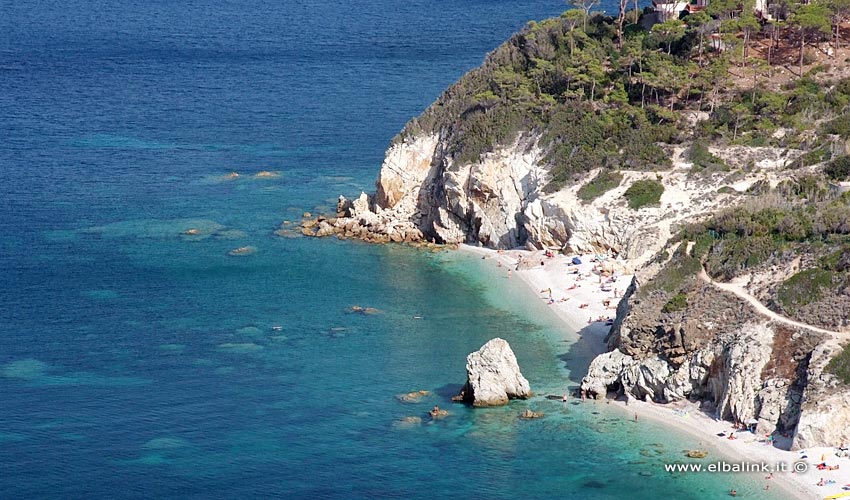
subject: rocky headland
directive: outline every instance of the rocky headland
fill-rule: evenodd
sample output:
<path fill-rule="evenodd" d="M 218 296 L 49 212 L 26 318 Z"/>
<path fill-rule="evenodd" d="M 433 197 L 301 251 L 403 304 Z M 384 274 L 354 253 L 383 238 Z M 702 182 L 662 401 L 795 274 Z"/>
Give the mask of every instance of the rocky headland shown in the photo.
<path fill-rule="evenodd" d="M 710 72 L 709 64 L 723 64 L 724 53 L 695 60 L 695 30 L 690 44 L 632 47 L 628 61 L 610 51 L 612 20 L 599 15 L 590 19 L 577 39 L 578 26 L 567 17 L 531 24 L 489 55 L 482 66 L 467 74 L 392 140 L 373 191 L 350 199 L 340 196 L 336 214 L 304 219 L 298 231 L 308 236 L 354 238 L 372 242 L 423 245 L 467 244 L 483 248 L 542 250 L 566 254 L 606 254 L 619 271 L 636 276 L 619 303 L 604 353 L 592 362 L 580 388 L 587 397 L 617 396 L 660 403 L 688 401 L 714 417 L 735 422 L 756 422 L 758 434 L 777 436 L 794 449 L 850 442 L 850 356 L 842 350 L 850 334 L 850 195 L 845 194 L 850 171 L 848 158 L 850 79 L 831 70 L 812 73 L 795 81 L 770 81 L 754 90 L 751 80 Z M 648 78 L 648 68 L 663 64 L 693 75 L 670 84 Z M 481 396 L 471 376 L 464 397 Z M 602 68 L 576 65 L 597 58 Z M 297 230 L 290 225 L 279 230 L 283 237 Z M 502 393 L 486 401 L 508 401 Z M 573 79 L 575 72 L 593 77 Z"/>

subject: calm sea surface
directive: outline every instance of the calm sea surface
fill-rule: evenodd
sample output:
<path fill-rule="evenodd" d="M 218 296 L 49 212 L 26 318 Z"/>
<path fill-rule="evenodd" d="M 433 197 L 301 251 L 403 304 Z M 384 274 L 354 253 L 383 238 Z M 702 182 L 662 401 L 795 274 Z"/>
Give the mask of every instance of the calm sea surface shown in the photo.
<path fill-rule="evenodd" d="M 605 405 L 560 403 L 539 398 L 497 409 L 471 410 L 448 402 L 464 380 L 465 355 L 497 335 L 510 341 L 536 392 L 560 394 L 581 375 L 586 347 L 560 328 L 538 300 L 475 256 L 272 235 L 281 221 L 332 209 L 337 195 L 371 190 L 387 144 L 395 132 L 527 20 L 557 15 L 565 5 L 555 0 L 264 1 L 158 0 L 3 2 L 0 22 L 0 498 L 565 498 L 586 499 L 723 498 L 731 484 L 746 498 L 764 498 L 760 483 L 747 477 L 666 474 L 660 463 L 681 460 L 681 450 L 699 444 L 648 423 L 637 424 Z M 451 417 L 432 424 L 425 415 L 433 404 L 450 407 Z M 418 389 L 432 391 L 418 403 L 401 403 L 395 395 Z M 526 407 L 547 413 L 544 419 L 526 422 L 516 417 Z M 353 304 L 379 309 L 373 316 L 349 313 Z M 255 253 L 234 258 L 226 252 L 248 245 Z M 424 417 L 420 425 L 399 424 L 407 416 Z M 253 178 L 260 171 L 280 172 L 279 178 Z M 180 235 L 193 227 L 201 234 Z"/>

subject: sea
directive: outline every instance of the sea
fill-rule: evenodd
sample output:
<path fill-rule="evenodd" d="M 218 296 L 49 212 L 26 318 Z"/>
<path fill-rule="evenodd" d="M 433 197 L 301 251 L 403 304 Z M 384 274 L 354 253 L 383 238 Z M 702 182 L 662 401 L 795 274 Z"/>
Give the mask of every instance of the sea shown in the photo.
<path fill-rule="evenodd" d="M 286 220 L 296 226 L 304 213 L 333 213 L 338 195 L 372 191 L 385 149 L 394 135 L 454 81 L 529 20 L 559 15 L 567 4 L 554 0 L 239 0 L 44 0 L 2 3 L 0 23 L 0 499 L 215 498 L 376 499 L 387 498 L 725 499 L 733 486 L 742 498 L 783 498 L 776 488 L 766 493 L 758 476 L 664 472 L 663 463 L 687 462 L 682 450 L 713 447 L 602 403 L 548 400 L 578 384 L 591 352 L 580 336 L 564 328 L 534 293 L 476 254 L 274 234 Z M 496 336 L 509 341 L 537 397 L 499 408 L 474 409 L 450 402 L 465 380 L 465 357 Z M 449 417 L 432 422 L 427 413 L 435 405 L 449 409 Z M 517 417 L 527 407 L 546 416 L 526 422 Z M 412 402 L 398 396 L 413 391 L 428 391 Z"/>

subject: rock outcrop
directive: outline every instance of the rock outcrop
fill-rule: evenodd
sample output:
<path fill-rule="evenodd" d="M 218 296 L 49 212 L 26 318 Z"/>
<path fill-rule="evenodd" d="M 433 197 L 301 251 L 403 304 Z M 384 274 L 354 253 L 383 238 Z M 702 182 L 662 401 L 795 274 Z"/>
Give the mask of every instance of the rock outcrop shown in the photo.
<path fill-rule="evenodd" d="M 836 377 L 823 370 L 834 353 L 833 348 L 823 345 L 815 349 L 811 357 L 808 370 L 808 383 L 803 394 L 803 401 L 800 408 L 800 415 L 793 444 L 793 449 L 803 449 L 815 446 L 833 446 L 850 443 L 850 414 L 847 410 L 850 406 L 850 389 L 841 385 Z"/>
<path fill-rule="evenodd" d="M 535 136 L 523 135 L 511 145 L 500 147 L 471 163 L 459 163 L 452 155 L 450 142 L 439 134 L 422 134 L 400 138 L 388 150 L 377 180 L 374 195 L 363 194 L 352 200 L 340 196 L 336 217 L 313 223 L 303 233 L 312 236 L 336 235 L 379 243 L 414 243 L 423 241 L 447 244 L 464 243 L 492 248 L 554 248 L 570 252 L 591 253 L 609 250 L 629 260 L 636 268 L 650 260 L 670 238 L 672 225 L 738 201 L 748 186 L 771 173 L 756 169 L 735 177 L 736 189 L 717 190 L 726 182 L 723 174 L 713 178 L 697 178 L 692 175 L 691 166 L 682 156 L 682 147 L 673 152 L 673 169 L 663 172 L 621 170 L 623 177 L 621 184 L 588 203 L 579 198 L 578 190 L 598 173 L 593 170 L 560 191 L 549 193 L 544 190 L 550 180 L 550 169 Z M 660 205 L 635 211 L 628 207 L 623 194 L 635 181 L 648 178 L 659 180 L 665 186 Z M 780 167 L 765 162 L 764 169 Z"/>
<path fill-rule="evenodd" d="M 664 312 L 662 306 L 666 295 L 653 293 L 637 294 L 633 285 L 626 293 L 625 308 L 620 310 L 609 339 L 610 351 L 594 358 L 581 385 L 581 391 L 591 397 L 601 397 L 611 390 L 622 396 L 665 403 L 685 399 L 701 403 L 702 409 L 718 418 L 738 422 L 757 421 L 757 431 L 762 434 L 795 435 L 794 444 L 800 447 L 840 443 L 849 440 L 850 417 L 838 416 L 834 410 L 850 403 L 850 392 L 839 390 L 837 380 L 822 371 L 830 356 L 823 353 L 824 335 L 765 319 L 737 297 L 705 284 L 692 283 L 688 291 L 688 308 L 674 313 Z"/>
<path fill-rule="evenodd" d="M 507 404 L 510 399 L 525 399 L 533 395 L 528 382 L 521 373 L 515 356 L 507 341 L 500 338 L 496 338 L 489 341 L 479 350 L 468 355 L 466 367 L 467 373 L 467 381 L 460 394 L 463 401 L 470 403 L 476 407 L 498 406 Z"/>

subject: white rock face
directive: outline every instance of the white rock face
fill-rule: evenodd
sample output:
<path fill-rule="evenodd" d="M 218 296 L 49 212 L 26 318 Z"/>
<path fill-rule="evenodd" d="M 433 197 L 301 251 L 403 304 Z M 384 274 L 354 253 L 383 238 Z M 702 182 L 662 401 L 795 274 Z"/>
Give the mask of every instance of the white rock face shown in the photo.
<path fill-rule="evenodd" d="M 593 359 L 588 369 L 588 374 L 582 379 L 581 389 L 586 392 L 596 395 L 603 395 L 607 393 L 607 388 L 619 380 L 622 374 L 626 373 L 628 369 L 637 364 L 633 358 L 616 349 L 600 355 Z"/>
<path fill-rule="evenodd" d="M 528 247 L 562 249 L 568 252 L 591 253 L 612 250 L 638 267 L 649 261 L 671 236 L 671 225 L 733 203 L 742 196 L 734 192 L 720 194 L 717 190 L 724 179 L 698 179 L 691 175 L 690 166 L 682 157 L 682 147 L 673 154 L 674 167 L 667 172 L 623 171 L 622 184 L 589 203 L 579 200 L 578 190 L 597 175 L 596 171 L 590 172 L 581 180 L 555 193 L 546 193 L 542 190 L 549 182 L 548 168 L 543 163 L 545 152 L 539 148 L 535 137 L 521 137 L 515 144 L 484 154 L 478 162 L 461 166 L 454 161 L 443 138 L 435 134 L 407 138 L 389 147 L 377 181 L 375 197 L 370 200 L 369 213 L 357 209 L 357 225 L 372 235 L 385 236 L 387 241 L 414 240 L 419 237 L 444 243 L 470 243 L 492 248 Z M 666 187 L 658 206 L 631 210 L 622 195 L 635 181 L 648 178 L 659 180 Z M 769 163 L 766 173 L 757 169 L 736 182 L 747 184 L 770 174 Z M 753 149 L 753 154 L 764 156 L 770 153 Z M 739 151 L 738 157 L 747 158 L 747 151 Z M 336 227 L 352 223 L 343 219 Z"/>
<path fill-rule="evenodd" d="M 379 220 L 375 225 L 404 228 L 413 227 L 420 229 L 426 236 L 448 243 L 476 243 L 493 248 L 511 248 L 519 245 L 525 240 L 519 218 L 528 201 L 537 196 L 543 184 L 543 173 L 539 166 L 541 151 L 530 141 L 519 141 L 514 147 L 501 149 L 485 155 L 479 163 L 456 165 L 451 158 L 443 153 L 443 146 L 437 136 L 430 135 L 413 138 L 392 146 L 388 151 L 376 184 L 376 193 L 373 209 Z"/>
<path fill-rule="evenodd" d="M 433 174 L 435 163 L 440 160 L 436 157 L 439 138 L 435 135 L 420 136 L 411 141 L 393 145 L 387 152 L 377 181 L 376 204 L 384 209 L 392 209 L 401 204 L 405 204 L 399 209 L 406 210 L 415 209 L 419 188 L 429 175 Z"/>
<path fill-rule="evenodd" d="M 721 400 L 717 408 L 717 415 L 721 418 L 733 418 L 743 422 L 756 417 L 756 396 L 763 384 L 761 378 L 762 370 L 769 360 L 772 351 L 774 331 L 763 323 L 748 324 L 739 337 L 728 349 L 721 379 L 725 382 Z"/>
<path fill-rule="evenodd" d="M 472 402 L 473 406 L 480 407 L 506 405 L 510 399 L 526 399 L 532 395 L 529 384 L 520 371 L 516 358 L 507 341 L 500 338 L 494 338 L 486 343 L 481 349 L 468 355 L 466 367 L 468 380 L 462 392 L 465 401 Z"/>
<path fill-rule="evenodd" d="M 719 335 L 717 343 L 695 351 L 677 368 L 657 355 L 638 360 L 616 349 L 596 357 L 591 363 L 586 377 L 582 379 L 581 389 L 593 396 L 605 395 L 609 387 L 619 383 L 622 391 L 638 399 L 649 399 L 664 402 L 686 399 L 691 396 L 708 396 L 715 402 L 717 418 L 744 421 L 755 418 L 764 420 L 761 428 L 770 433 L 780 421 L 793 420 L 797 415 L 788 405 L 790 387 L 783 382 L 771 379 L 763 381 L 761 374 L 772 353 L 774 331 L 767 323 L 752 322 L 737 331 Z M 710 373 L 713 365 L 716 373 Z"/>
<path fill-rule="evenodd" d="M 834 352 L 829 346 L 821 345 L 813 352 L 808 371 L 809 383 L 805 389 L 801 412 L 792 449 L 803 449 L 814 446 L 835 446 L 850 443 L 850 410 L 850 390 L 840 385 L 836 377 L 823 371 Z"/>

